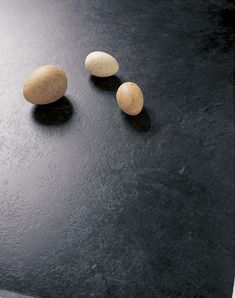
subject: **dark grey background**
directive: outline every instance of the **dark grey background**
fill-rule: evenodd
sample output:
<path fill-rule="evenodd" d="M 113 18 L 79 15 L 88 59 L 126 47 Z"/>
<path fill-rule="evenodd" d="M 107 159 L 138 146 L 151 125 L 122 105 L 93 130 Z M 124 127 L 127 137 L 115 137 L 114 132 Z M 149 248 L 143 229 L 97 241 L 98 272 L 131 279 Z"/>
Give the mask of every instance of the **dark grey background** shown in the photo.
<path fill-rule="evenodd" d="M 70 1 L 0 0 L 0 242 L 0 288 L 42 297 L 154 297 L 231 298 L 234 271 L 233 252 L 233 138 L 232 21 L 235 9 L 230 1 L 214 1 L 89 0 Z M 65 98 L 48 107 L 35 107 L 25 101 L 22 95 L 23 80 L 37 67 L 45 64 L 56 64 L 64 68 L 69 80 L 69 87 Z M 123 81 L 133 81 L 140 85 L 145 95 L 145 110 L 139 117 L 128 118 L 118 110 L 115 98 L 115 90 Z M 86 55 L 93 50 L 102 50 L 112 54 L 121 63 L 118 77 L 101 80 L 89 77 L 83 66 Z"/>

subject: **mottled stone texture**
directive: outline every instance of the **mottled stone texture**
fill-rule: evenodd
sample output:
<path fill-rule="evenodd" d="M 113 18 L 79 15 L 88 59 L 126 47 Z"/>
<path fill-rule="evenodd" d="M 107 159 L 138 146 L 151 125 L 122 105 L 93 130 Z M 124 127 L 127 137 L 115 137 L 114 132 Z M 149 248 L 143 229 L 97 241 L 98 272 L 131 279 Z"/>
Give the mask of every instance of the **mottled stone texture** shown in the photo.
<path fill-rule="evenodd" d="M 163 298 L 231 298 L 234 268 L 233 255 L 233 144 L 234 138 L 233 115 L 233 52 L 232 21 L 234 17 L 233 1 L 208 0 L 164 0 L 52 0 L 48 1 L 18 0 L 0 0 L 0 253 L 0 288 L 47 298 L 113 297 L 124 298 L 152 297 Z M 64 68 L 69 80 L 67 96 L 58 103 L 45 108 L 32 106 L 23 99 L 22 89 L 25 78 L 37 67 L 44 64 L 55 64 Z M 115 92 L 122 81 L 135 81 L 142 89 L 145 96 L 145 109 L 140 116 L 133 118 L 123 115 L 116 103 Z M 88 53 L 95 50 L 107 51 L 120 62 L 119 76 L 107 79 L 90 78 L 83 66 L 84 60 Z"/>
<path fill-rule="evenodd" d="M 22 295 L 14 292 L 4 291 L 6 290 L 0 290 L 0 298 L 34 298 L 30 296 L 28 296 Z"/>

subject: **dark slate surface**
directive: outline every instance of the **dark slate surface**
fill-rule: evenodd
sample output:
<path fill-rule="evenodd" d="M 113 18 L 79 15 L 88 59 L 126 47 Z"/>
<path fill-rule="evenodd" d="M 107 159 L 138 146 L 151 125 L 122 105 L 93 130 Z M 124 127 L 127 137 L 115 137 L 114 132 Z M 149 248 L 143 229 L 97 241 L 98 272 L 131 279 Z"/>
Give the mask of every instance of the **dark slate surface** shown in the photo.
<path fill-rule="evenodd" d="M 233 96 L 232 73 L 233 66 L 232 37 L 233 2 L 214 0 L 207 1 L 99 0 L 60 1 L 0 0 L 0 210 L 0 288 L 46 298 L 71 297 L 144 297 L 231 298 L 234 268 L 233 255 Z M 25 78 L 37 67 L 44 64 L 56 64 L 64 68 L 69 78 L 69 88 L 65 98 L 50 107 L 34 107 L 22 99 L 22 88 Z M 115 100 L 115 91 L 122 81 L 134 81 L 140 85 L 145 95 L 145 110 L 139 117 L 129 118 L 120 113 Z M 113 54 L 121 64 L 118 77 L 101 80 L 89 77 L 83 66 L 86 55 L 93 50 L 102 50 Z"/>

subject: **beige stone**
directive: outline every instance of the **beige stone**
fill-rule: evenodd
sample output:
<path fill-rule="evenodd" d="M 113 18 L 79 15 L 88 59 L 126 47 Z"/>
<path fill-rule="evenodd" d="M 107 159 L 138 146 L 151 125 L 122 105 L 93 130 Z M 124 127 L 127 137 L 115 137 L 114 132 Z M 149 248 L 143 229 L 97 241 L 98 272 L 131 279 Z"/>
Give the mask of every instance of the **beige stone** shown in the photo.
<path fill-rule="evenodd" d="M 125 113 L 132 116 L 138 115 L 142 110 L 143 109 L 144 101 L 143 93 L 138 85 L 132 82 L 125 82 L 118 88 L 116 96 L 117 102 L 121 110 Z"/>
<path fill-rule="evenodd" d="M 64 71 L 60 67 L 53 65 L 45 65 L 36 69 L 26 80 L 23 89 L 23 94 L 26 100 L 31 103 L 39 105 L 48 104 L 56 101 L 64 95 L 67 89 L 67 78 Z"/>

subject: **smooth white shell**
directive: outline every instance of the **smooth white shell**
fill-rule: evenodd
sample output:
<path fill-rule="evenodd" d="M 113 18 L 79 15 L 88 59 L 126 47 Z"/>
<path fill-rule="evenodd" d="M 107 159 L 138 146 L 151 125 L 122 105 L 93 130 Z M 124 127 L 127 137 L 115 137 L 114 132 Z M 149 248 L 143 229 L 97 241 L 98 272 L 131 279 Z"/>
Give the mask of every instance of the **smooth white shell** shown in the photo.
<path fill-rule="evenodd" d="M 85 62 L 85 67 L 88 72 L 92 75 L 99 77 L 108 77 L 113 75 L 117 73 L 119 69 L 119 66 L 117 60 L 112 56 L 104 52 L 98 51 L 96 51 L 91 53 L 86 57 Z"/>

